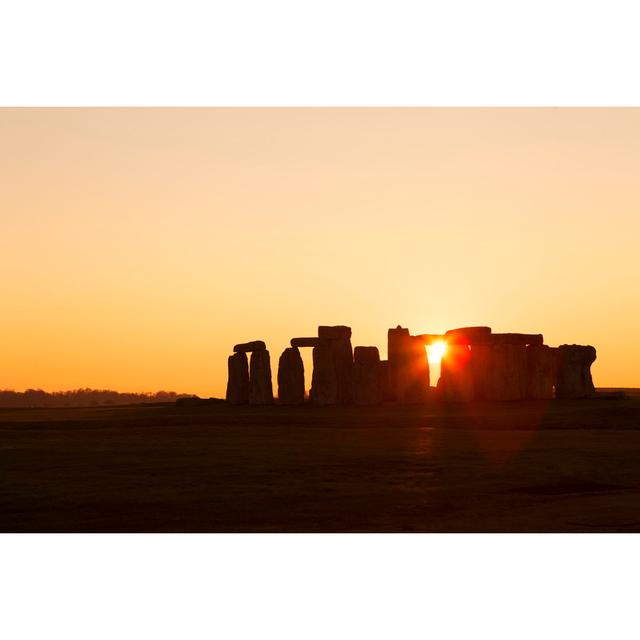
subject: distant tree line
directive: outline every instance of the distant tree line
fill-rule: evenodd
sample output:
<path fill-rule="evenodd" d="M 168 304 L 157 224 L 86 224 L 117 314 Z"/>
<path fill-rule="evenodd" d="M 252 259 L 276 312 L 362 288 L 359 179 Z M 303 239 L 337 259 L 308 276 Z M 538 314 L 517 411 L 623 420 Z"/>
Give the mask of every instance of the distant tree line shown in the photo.
<path fill-rule="evenodd" d="M 36 407 L 41 408 L 122 405 L 126 404 L 175 402 L 177 398 L 186 397 L 190 394 L 178 394 L 172 391 L 160 391 L 153 393 L 126 393 L 109 390 L 102 390 L 86 388 L 73 390 L 49 392 L 39 389 L 28 389 L 22 393 L 11 390 L 0 390 L 0 408 L 13 408 Z"/>

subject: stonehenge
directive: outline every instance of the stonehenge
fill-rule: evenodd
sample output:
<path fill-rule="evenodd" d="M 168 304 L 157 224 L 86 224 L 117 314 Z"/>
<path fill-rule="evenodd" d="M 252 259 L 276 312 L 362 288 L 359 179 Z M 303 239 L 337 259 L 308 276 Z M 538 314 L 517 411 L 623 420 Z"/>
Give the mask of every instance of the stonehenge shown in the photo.
<path fill-rule="evenodd" d="M 273 403 L 272 379 L 271 375 L 270 358 L 269 352 L 265 348 L 251 352 L 249 371 L 249 404 L 254 405 L 265 405 Z"/>
<path fill-rule="evenodd" d="M 314 405 L 328 405 L 337 404 L 338 393 L 337 392 L 337 378 L 332 358 L 331 347 L 330 342 L 324 342 L 313 348 L 312 356 L 313 358 L 313 367 L 312 382 L 310 392 L 310 399 Z"/>
<path fill-rule="evenodd" d="M 265 405 L 273 403 L 273 398 L 270 361 L 270 356 L 263 341 L 253 341 L 245 343 L 238 344 L 233 347 L 234 354 L 228 357 L 228 381 L 226 395 L 227 402 L 236 405 Z M 249 364 L 247 358 L 247 353 L 251 353 Z"/>
<path fill-rule="evenodd" d="M 451 402 L 466 402 L 471 401 L 474 397 L 473 372 L 471 362 L 471 350 L 467 344 L 460 344 L 454 343 L 448 345 L 447 350 L 441 361 L 441 382 L 440 389 L 444 399 Z"/>
<path fill-rule="evenodd" d="M 381 360 L 377 346 L 351 346 L 352 329 L 344 325 L 319 325 L 316 336 L 292 338 L 279 358 L 277 377 L 277 402 L 282 405 L 300 405 L 306 402 L 304 363 L 299 349 L 311 348 L 313 367 L 308 400 L 315 405 L 374 405 L 384 402 L 423 403 L 435 400 L 458 403 L 474 401 L 511 401 L 591 398 L 595 393 L 590 368 L 597 356 L 594 346 L 565 344 L 558 347 L 545 346 L 542 334 L 514 333 L 493 333 L 489 326 L 460 327 L 441 333 L 422 333 L 414 335 L 400 325 L 387 331 L 387 360 Z M 274 403 L 269 352 L 263 340 L 235 344 L 228 360 L 227 402 L 232 405 L 268 405 Z M 440 377 L 434 390 L 430 385 L 430 370 L 427 348 L 441 343 Z"/>
<path fill-rule="evenodd" d="M 304 379 L 304 368 L 302 359 L 298 347 L 291 347 L 285 349 L 280 357 L 279 362 L 277 378 L 278 382 L 278 397 L 280 404 L 294 405 L 304 403 L 305 394 Z"/>
<path fill-rule="evenodd" d="M 345 405 L 353 403 L 354 393 L 354 358 L 350 338 L 335 339 L 330 341 L 331 357 L 332 362 L 335 372 L 336 381 L 337 403 Z"/>
<path fill-rule="evenodd" d="M 527 397 L 533 399 L 549 399 L 553 398 L 554 388 L 556 385 L 558 369 L 558 349 L 543 345 L 531 345 L 526 348 L 527 358 Z"/>
<path fill-rule="evenodd" d="M 247 355 L 244 352 L 235 353 L 228 358 L 228 381 L 226 393 L 226 399 L 230 404 L 239 405 L 248 403 L 249 399 L 249 372 Z"/>
<path fill-rule="evenodd" d="M 312 403 L 320 405 L 337 404 L 343 405 L 352 404 L 354 399 L 354 363 L 351 342 L 351 328 L 344 326 L 318 326 L 318 344 L 313 347 L 313 371 L 310 398 Z"/>
<path fill-rule="evenodd" d="M 594 395 L 595 391 L 591 376 L 590 367 L 596 358 L 596 350 L 593 346 L 570 345 L 565 344 L 558 347 L 558 368 L 556 392 L 558 398 L 570 399 L 575 398 L 586 398 Z"/>
<path fill-rule="evenodd" d="M 430 373 L 427 356 L 422 339 L 415 336 L 410 335 L 409 330 L 398 325 L 395 329 L 388 329 L 388 362 L 389 382 L 393 398 L 397 401 L 403 403 L 418 403 L 426 401 L 429 389 Z"/>
<path fill-rule="evenodd" d="M 364 405 L 378 404 L 382 400 L 380 374 L 380 359 L 377 347 L 373 346 L 357 346 L 354 351 L 354 396 L 355 404 Z"/>
<path fill-rule="evenodd" d="M 476 400 L 486 400 L 488 395 L 488 379 L 490 371 L 491 361 L 491 347 L 488 345 L 477 345 L 470 348 L 470 357 L 471 371 L 473 383 L 473 398 Z"/>
<path fill-rule="evenodd" d="M 595 392 L 589 368 L 596 358 L 596 349 L 591 346 L 565 345 L 555 348 L 544 345 L 542 334 L 507 333 L 483 335 L 463 330 L 455 330 L 453 344 L 448 343 L 447 351 L 442 360 L 440 392 L 445 401 L 465 402 L 471 400 L 507 401 L 531 399 L 536 400 L 546 400 L 554 398 L 585 398 L 593 396 Z M 459 346 L 454 344 L 461 341 L 460 335 L 465 335 L 468 341 L 471 381 Z"/>
<path fill-rule="evenodd" d="M 389 372 L 388 360 L 381 360 L 378 366 L 379 376 L 380 397 L 382 401 L 394 401 L 394 396 L 391 388 Z"/>
<path fill-rule="evenodd" d="M 527 399 L 527 368 L 526 347 L 512 344 L 498 344 L 490 346 L 487 370 L 487 376 L 485 380 L 485 400 L 504 401 Z"/>

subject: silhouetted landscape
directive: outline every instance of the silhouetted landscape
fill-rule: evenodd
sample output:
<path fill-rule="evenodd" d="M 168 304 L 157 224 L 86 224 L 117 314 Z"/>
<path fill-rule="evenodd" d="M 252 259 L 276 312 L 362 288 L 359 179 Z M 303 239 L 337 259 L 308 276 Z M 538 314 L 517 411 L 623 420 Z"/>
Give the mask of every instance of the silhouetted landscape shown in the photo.
<path fill-rule="evenodd" d="M 385 532 L 418 531 L 461 532 L 585 532 L 640 531 L 638 504 L 640 497 L 640 391 L 625 390 L 626 398 L 606 397 L 578 400 L 405 404 L 386 403 L 375 407 L 301 406 L 238 407 L 225 403 L 181 405 L 165 404 L 114 407 L 0 410 L 2 484 L 0 488 L 1 531 L 78 532 Z"/>
<path fill-rule="evenodd" d="M 75 390 L 48 392 L 38 389 L 28 389 L 23 392 L 18 392 L 11 390 L 0 390 L 0 408 L 46 408 L 124 405 L 138 403 L 160 403 L 174 401 L 178 398 L 188 396 L 188 394 L 178 394 L 172 391 L 160 391 L 152 393 L 141 393 L 119 392 L 111 390 L 102 390 L 85 388 Z"/>
<path fill-rule="evenodd" d="M 634 171 L 640 152 L 627 133 L 638 128 L 638 115 L 500 111 L 203 110 L 155 112 L 106 110 L 7 115 L 16 158 L 43 157 L 42 163 L 10 162 L 7 185 L 50 185 L 52 202 L 66 202 L 62 221 L 34 189 L 13 188 L 8 205 L 33 212 L 45 231 L 28 248 L 35 262 L 26 269 L 23 249 L 11 251 L 10 327 L 6 339 L 3 386 L 27 391 L 0 391 L 1 448 L 0 531 L 173 532 L 454 532 L 639 531 L 640 393 L 615 387 L 637 387 L 638 342 L 633 340 L 638 307 L 615 273 L 630 273 L 637 191 Z M 161 390 L 144 394 L 85 388 L 66 391 L 43 391 L 98 380 L 114 389 L 183 389 L 203 396 Z M 10 250 L 34 235 L 22 217 L 16 215 L 6 243 Z M 600 191 L 583 176 L 607 176 L 607 190 Z M 56 158 L 65 144 L 75 151 L 69 166 Z M 619 129 L 606 149 L 599 147 L 614 122 Z M 95 134 L 104 131 L 117 143 L 98 143 Z M 616 205 L 603 223 L 603 203 Z M 43 146 L 27 146 L 44 135 Z"/>
<path fill-rule="evenodd" d="M 594 388 L 590 370 L 597 353 L 593 345 L 546 346 L 542 334 L 493 333 L 489 326 L 464 327 L 437 334 L 413 334 L 400 326 L 388 329 L 388 360 L 381 361 L 377 346 L 351 346 L 351 327 L 320 325 L 316 337 L 293 338 L 278 361 L 278 394 L 274 397 L 269 350 L 261 339 L 235 345 L 228 359 L 227 400 L 166 392 L 131 394 L 88 389 L 51 393 L 38 390 L 0 393 L 1 460 L 5 480 L 0 490 L 2 531 L 67 532 L 457 532 L 640 531 L 637 503 L 640 496 L 640 391 Z M 435 346 L 441 355 L 440 378 L 431 386 L 427 349 Z M 307 396 L 300 347 L 312 347 L 311 389 Z"/>

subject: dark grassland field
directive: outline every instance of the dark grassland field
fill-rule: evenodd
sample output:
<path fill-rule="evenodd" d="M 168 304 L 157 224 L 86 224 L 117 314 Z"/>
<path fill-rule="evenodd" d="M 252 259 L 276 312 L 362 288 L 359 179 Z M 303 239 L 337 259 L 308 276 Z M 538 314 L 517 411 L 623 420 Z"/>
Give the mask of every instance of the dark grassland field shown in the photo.
<path fill-rule="evenodd" d="M 192 408 L 166 404 L 103 408 L 0 410 L 0 531 L 7 532 L 634 532 L 640 531 L 640 395 L 633 391 L 625 399 L 411 406 L 384 405 L 376 408 L 232 407 L 222 403 Z"/>

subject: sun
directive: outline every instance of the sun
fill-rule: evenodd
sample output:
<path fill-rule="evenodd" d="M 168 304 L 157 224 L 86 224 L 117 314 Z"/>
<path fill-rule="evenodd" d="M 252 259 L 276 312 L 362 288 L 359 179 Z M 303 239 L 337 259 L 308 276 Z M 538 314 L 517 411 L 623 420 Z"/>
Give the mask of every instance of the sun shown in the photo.
<path fill-rule="evenodd" d="M 446 352 L 447 348 L 446 342 L 442 340 L 433 343 L 433 344 L 428 347 L 428 358 L 429 362 L 434 364 L 439 363 Z"/>

